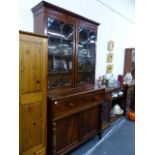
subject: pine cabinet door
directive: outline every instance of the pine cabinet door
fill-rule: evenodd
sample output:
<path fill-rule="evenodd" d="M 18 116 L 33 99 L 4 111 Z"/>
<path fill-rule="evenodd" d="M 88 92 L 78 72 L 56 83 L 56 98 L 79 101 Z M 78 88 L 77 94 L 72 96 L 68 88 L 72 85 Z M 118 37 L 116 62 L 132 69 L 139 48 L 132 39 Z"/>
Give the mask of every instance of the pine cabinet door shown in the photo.
<path fill-rule="evenodd" d="M 23 155 L 40 154 L 36 152 L 43 152 L 41 151 L 46 145 L 46 115 L 47 93 L 46 91 L 47 87 L 47 79 L 46 81 L 47 75 L 47 40 L 48 39 L 37 36 L 28 33 L 28 34 L 24 33 L 20 33 L 19 57 L 19 81 L 20 79 L 19 86 L 19 99 L 20 103 L 19 107 L 20 117 L 19 123 L 20 144 L 20 154 Z"/>

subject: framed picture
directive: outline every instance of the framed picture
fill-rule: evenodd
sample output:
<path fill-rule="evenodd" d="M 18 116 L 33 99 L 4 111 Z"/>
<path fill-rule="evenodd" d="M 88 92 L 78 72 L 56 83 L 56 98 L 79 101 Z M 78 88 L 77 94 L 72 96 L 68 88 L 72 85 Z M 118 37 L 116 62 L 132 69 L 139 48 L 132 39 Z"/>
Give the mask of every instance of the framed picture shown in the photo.
<path fill-rule="evenodd" d="M 107 61 L 108 63 L 112 63 L 113 61 L 113 53 L 109 53 L 107 56 Z"/>
<path fill-rule="evenodd" d="M 108 66 L 107 64 L 106 73 L 111 74 L 112 74 L 113 68 L 113 64 L 109 64 Z"/>
<path fill-rule="evenodd" d="M 114 49 L 114 43 L 115 45 L 114 41 L 110 40 L 108 43 L 108 51 L 113 51 Z"/>

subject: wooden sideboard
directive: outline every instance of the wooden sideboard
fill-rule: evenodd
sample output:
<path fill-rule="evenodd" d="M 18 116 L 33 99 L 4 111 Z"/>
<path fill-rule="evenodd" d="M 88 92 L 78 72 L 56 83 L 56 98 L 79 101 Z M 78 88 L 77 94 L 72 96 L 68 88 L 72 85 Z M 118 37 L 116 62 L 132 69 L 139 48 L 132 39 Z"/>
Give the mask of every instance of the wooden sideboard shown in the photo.
<path fill-rule="evenodd" d="M 72 92 L 68 92 L 68 95 L 64 93 L 66 93 L 67 92 L 62 92 L 58 94 L 53 94 L 49 93 L 48 96 L 48 155 L 64 154 L 68 153 L 71 150 L 75 148 L 86 141 L 93 136 L 97 134 L 101 135 L 101 125 L 102 127 L 101 116 L 102 104 L 104 100 L 105 93 L 105 89 L 104 88 L 102 89 L 93 89 L 89 90 L 81 91 L 81 89 L 77 90 L 72 90 Z"/>
<path fill-rule="evenodd" d="M 105 100 L 103 104 L 102 113 L 102 127 L 103 129 L 109 125 L 110 125 L 111 122 L 115 120 L 119 117 L 122 115 L 114 115 L 112 114 L 112 110 L 114 106 L 114 105 L 119 104 L 121 108 L 122 108 L 124 112 L 123 114 L 127 113 L 126 112 L 126 91 L 125 86 L 121 86 L 123 87 L 110 88 L 106 88 L 105 93 Z M 122 91 L 123 93 L 124 94 L 116 97 L 114 97 L 112 95 L 113 93 L 118 94 L 118 92 L 119 92 Z"/>
<path fill-rule="evenodd" d="M 111 123 L 112 122 L 118 118 L 123 115 L 125 115 L 130 111 L 136 110 L 135 109 L 135 83 L 133 82 L 129 85 L 124 85 L 120 87 L 110 88 L 106 88 L 105 91 L 105 101 L 103 102 L 102 109 L 102 129 L 103 129 L 109 126 Z M 117 104 L 123 109 L 123 114 L 119 115 L 113 115 L 112 111 L 113 107 Z M 112 93 L 118 94 L 120 91 L 124 93 L 121 95 L 116 96 L 118 97 L 113 97 Z"/>

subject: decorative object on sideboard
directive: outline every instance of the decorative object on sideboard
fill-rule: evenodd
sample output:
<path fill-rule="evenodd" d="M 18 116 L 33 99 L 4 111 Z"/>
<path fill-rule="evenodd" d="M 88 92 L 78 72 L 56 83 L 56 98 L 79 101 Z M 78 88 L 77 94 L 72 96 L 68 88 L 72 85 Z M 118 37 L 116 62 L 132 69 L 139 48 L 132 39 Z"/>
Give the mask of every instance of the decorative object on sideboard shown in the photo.
<path fill-rule="evenodd" d="M 123 75 L 118 75 L 118 80 L 120 84 L 121 87 L 123 85 L 124 77 Z"/>
<path fill-rule="evenodd" d="M 132 76 L 130 72 L 126 73 L 126 74 L 124 78 L 125 85 L 126 84 L 131 84 L 132 82 Z"/>
<path fill-rule="evenodd" d="M 117 104 L 115 104 L 112 110 L 112 113 L 115 115 L 122 115 L 124 111 L 125 110 L 121 109 L 121 107 Z"/>

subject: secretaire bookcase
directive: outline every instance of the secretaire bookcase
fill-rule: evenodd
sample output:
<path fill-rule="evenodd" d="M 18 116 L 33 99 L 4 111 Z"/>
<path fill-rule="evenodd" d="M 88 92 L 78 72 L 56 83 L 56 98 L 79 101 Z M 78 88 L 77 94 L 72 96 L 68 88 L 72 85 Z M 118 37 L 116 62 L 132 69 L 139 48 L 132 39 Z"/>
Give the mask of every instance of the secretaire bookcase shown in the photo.
<path fill-rule="evenodd" d="M 48 116 L 47 121 L 48 130 L 47 131 L 47 153 L 50 155 L 67 154 L 81 144 L 96 134 L 100 133 L 102 124 L 101 120 L 101 116 L 102 104 L 104 100 L 105 88 L 94 88 L 95 78 L 96 49 L 98 23 L 94 21 L 44 1 L 43 1 L 38 4 L 32 8 L 33 15 L 34 19 L 34 32 L 48 37 L 48 100 L 47 107 L 48 111 L 47 116 Z"/>

